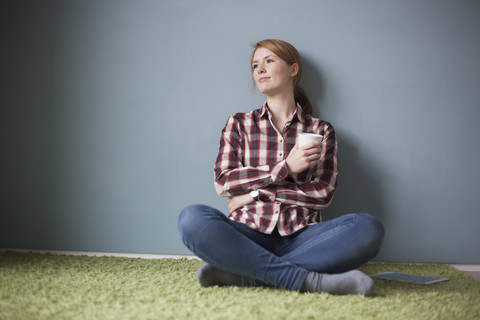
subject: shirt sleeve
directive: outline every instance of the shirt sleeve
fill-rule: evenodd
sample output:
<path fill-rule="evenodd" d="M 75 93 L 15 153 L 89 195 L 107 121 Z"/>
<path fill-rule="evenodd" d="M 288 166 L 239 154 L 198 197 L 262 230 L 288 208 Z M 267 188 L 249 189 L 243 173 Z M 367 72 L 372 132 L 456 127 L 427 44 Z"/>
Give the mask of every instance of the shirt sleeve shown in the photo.
<path fill-rule="evenodd" d="M 222 131 L 220 142 L 219 150 L 214 168 L 214 173 L 215 177 L 214 184 L 216 192 L 221 196 L 229 197 L 247 193 L 250 191 L 266 187 L 285 178 L 288 174 L 285 160 L 270 164 L 253 167 L 244 165 L 243 144 L 244 146 L 243 136 L 240 132 L 238 122 L 234 115 L 229 117 L 226 125 Z"/>
<path fill-rule="evenodd" d="M 333 126 L 329 125 L 324 132 L 325 139 L 323 141 L 321 155 L 321 162 L 316 166 L 305 171 L 297 176 L 293 175 L 288 179 L 279 183 L 265 187 L 261 192 L 271 201 L 277 201 L 285 204 L 306 207 L 316 210 L 320 210 L 328 206 L 333 198 L 334 193 L 336 189 L 338 172 L 337 155 L 338 150 L 336 136 Z"/>

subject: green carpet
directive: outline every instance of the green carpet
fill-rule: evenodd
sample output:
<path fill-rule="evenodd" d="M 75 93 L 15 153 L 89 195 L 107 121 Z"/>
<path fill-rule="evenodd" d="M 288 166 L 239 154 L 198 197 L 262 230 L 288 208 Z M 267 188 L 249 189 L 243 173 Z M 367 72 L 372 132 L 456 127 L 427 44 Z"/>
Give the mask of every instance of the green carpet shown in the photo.
<path fill-rule="evenodd" d="M 375 296 L 368 298 L 357 296 L 335 296 L 328 294 L 305 294 L 272 288 L 249 288 L 223 287 L 201 288 L 196 281 L 196 271 L 202 264 L 201 260 L 169 259 L 153 260 L 134 258 L 70 256 L 44 254 L 0 252 L 0 319 L 248 319 L 446 319 L 480 319 L 480 283 L 446 265 L 418 265 L 391 263 L 366 265 L 360 269 L 368 274 L 391 271 L 446 277 L 451 279 L 447 282 L 426 286 L 376 279 Z"/>

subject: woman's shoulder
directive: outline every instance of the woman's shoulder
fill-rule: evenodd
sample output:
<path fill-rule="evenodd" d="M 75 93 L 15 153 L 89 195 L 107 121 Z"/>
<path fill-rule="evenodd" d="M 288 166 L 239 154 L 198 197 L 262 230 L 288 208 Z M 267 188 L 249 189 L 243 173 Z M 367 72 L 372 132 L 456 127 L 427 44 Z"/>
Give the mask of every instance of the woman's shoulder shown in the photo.
<path fill-rule="evenodd" d="M 260 116 L 261 116 L 262 110 L 262 108 L 258 108 L 260 109 L 255 109 L 248 112 L 238 112 L 230 115 L 227 121 L 242 122 L 252 119 L 255 119 Z"/>
<path fill-rule="evenodd" d="M 247 112 L 238 112 L 230 115 L 228 118 L 223 131 L 234 131 L 241 132 L 246 130 L 246 128 L 250 127 L 255 125 L 255 119 L 260 115 L 261 109 L 257 109 Z"/>

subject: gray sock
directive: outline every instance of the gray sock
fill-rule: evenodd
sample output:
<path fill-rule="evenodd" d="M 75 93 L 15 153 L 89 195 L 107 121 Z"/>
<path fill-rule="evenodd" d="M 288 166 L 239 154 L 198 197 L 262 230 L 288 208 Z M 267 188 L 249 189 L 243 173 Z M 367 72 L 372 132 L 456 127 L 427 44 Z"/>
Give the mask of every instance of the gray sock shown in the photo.
<path fill-rule="evenodd" d="M 247 286 L 257 286 L 262 285 L 253 279 L 249 278 L 239 275 L 234 274 L 218 269 L 207 263 L 200 268 L 197 273 L 197 279 L 201 286 L 205 287 L 218 285 L 219 286 L 238 286 L 242 287 Z"/>
<path fill-rule="evenodd" d="M 336 274 L 322 274 L 314 272 L 309 272 L 300 290 L 303 292 L 326 292 L 339 295 L 354 294 L 358 294 L 368 296 L 373 293 L 374 283 L 372 279 L 363 273 L 357 270 L 353 270 L 344 273 Z"/>

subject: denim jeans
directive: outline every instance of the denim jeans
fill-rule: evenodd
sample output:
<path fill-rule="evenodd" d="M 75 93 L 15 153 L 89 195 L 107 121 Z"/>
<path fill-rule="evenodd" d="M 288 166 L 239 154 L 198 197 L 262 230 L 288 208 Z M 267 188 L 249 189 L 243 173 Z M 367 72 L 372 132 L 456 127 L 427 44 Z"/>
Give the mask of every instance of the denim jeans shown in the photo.
<path fill-rule="evenodd" d="M 180 214 L 178 222 L 179 231 L 183 242 L 193 253 L 206 262 L 224 271 L 258 280 L 265 284 L 292 290 L 299 290 L 305 279 L 308 272 L 313 271 L 321 273 L 341 273 L 357 268 L 376 256 L 383 240 L 384 230 L 382 223 L 375 217 L 369 214 L 362 213 L 348 214 L 335 219 L 329 220 L 306 227 L 292 235 L 281 237 L 276 229 L 269 235 L 258 232 L 241 223 L 230 220 L 221 212 L 211 207 L 204 205 L 193 205 L 184 209 Z"/>

